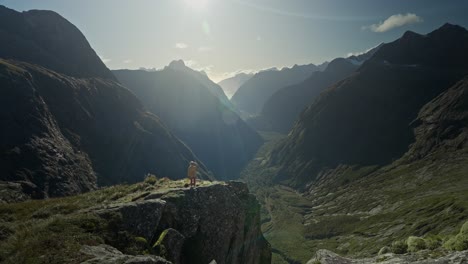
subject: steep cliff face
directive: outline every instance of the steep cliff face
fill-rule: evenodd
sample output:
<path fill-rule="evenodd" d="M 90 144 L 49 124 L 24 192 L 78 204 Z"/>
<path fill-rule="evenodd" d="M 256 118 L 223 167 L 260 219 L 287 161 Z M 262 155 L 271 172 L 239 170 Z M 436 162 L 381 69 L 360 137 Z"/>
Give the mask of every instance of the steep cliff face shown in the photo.
<path fill-rule="evenodd" d="M 36 203 L 32 201 L 18 204 L 0 204 L 0 211 L 5 212 L 1 217 L 9 227 L 1 226 L 5 230 L 0 237 L 0 261 L 10 261 L 21 255 L 23 260 L 38 259 L 40 255 L 49 254 L 44 263 L 70 262 L 103 263 L 146 261 L 141 263 L 209 263 L 214 260 L 218 263 L 271 263 L 271 250 L 260 229 L 260 206 L 256 199 L 248 190 L 244 183 L 237 182 L 219 183 L 203 182 L 195 189 L 183 188 L 184 181 L 170 181 L 162 179 L 129 186 L 117 186 L 78 196 L 58 199 L 52 199 Z M 50 243 L 45 249 L 43 245 L 57 236 L 61 236 L 60 243 Z M 22 225 L 34 218 L 29 230 L 20 230 Z M 22 245 L 12 243 L 22 237 Z M 30 238 L 36 232 L 34 239 Z"/>
<path fill-rule="evenodd" d="M 451 152 L 460 149 L 466 148 L 468 139 L 468 77 L 466 77 L 424 106 L 419 113 L 418 119 L 412 124 L 416 126 L 415 131 L 415 142 L 404 156 L 410 160 L 418 159 L 434 152 Z"/>

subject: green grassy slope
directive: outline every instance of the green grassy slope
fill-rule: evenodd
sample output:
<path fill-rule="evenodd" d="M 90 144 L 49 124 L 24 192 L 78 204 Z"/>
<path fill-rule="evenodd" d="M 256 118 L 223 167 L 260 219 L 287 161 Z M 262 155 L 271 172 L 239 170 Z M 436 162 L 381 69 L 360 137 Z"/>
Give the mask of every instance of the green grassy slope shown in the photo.
<path fill-rule="evenodd" d="M 115 226 L 120 221 L 117 214 L 114 219 L 103 219 L 92 213 L 87 209 L 98 206 L 106 207 L 111 204 L 129 202 L 137 200 L 153 191 L 162 192 L 183 188 L 187 180 L 172 181 L 167 179 L 148 178 L 145 182 L 129 185 L 118 185 L 92 192 L 70 197 L 41 200 L 33 200 L 20 203 L 0 204 L 0 263 L 79 263 L 90 257 L 80 252 L 81 245 L 96 245 L 105 243 L 115 247 L 127 254 L 135 255 L 148 253 L 151 248 L 145 238 L 137 237 L 125 231 L 117 232 Z M 198 186 L 208 186 L 217 182 L 200 181 Z"/>
<path fill-rule="evenodd" d="M 328 249 L 343 255 L 360 257 L 376 255 L 383 246 L 391 246 L 394 241 L 405 241 L 410 236 L 437 237 L 437 246 L 440 246 L 460 230 L 461 225 L 468 219 L 468 152 L 463 150 L 448 154 L 436 153 L 416 162 L 406 163 L 403 159 L 385 167 L 357 167 L 341 166 L 333 170 L 328 171 L 319 177 L 317 182 L 307 188 L 308 192 L 301 194 L 291 189 L 274 183 L 270 180 L 276 169 L 265 167 L 268 151 L 281 137 L 270 137 L 267 142 L 260 150 L 244 172 L 243 177 L 255 192 L 263 207 L 262 229 L 273 250 L 273 263 L 304 263 L 311 258 L 317 249 Z"/>

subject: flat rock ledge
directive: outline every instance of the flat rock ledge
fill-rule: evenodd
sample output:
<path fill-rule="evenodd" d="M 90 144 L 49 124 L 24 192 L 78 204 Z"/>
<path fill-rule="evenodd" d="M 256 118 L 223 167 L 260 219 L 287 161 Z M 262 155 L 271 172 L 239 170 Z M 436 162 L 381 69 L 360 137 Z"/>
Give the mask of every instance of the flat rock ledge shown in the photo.
<path fill-rule="evenodd" d="M 172 263 L 160 257 L 152 255 L 140 255 L 134 256 L 130 255 L 126 255 L 121 252 L 115 248 L 111 246 L 103 244 L 96 246 L 84 246 L 81 248 L 81 252 L 92 257 L 92 258 L 80 263 L 85 264 L 112 264 L 116 263 L 123 264 L 170 264 Z"/>

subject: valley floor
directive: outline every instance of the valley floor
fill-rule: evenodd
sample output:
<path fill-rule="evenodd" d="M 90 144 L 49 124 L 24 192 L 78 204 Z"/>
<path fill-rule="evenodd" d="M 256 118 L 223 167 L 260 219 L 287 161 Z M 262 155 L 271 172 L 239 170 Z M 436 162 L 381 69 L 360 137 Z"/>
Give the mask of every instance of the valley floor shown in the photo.
<path fill-rule="evenodd" d="M 407 239 L 411 236 L 425 237 L 425 244 L 422 248 L 438 249 L 432 253 L 427 253 L 426 258 L 437 257 L 448 252 L 448 249 L 454 249 L 454 236 L 468 219 L 468 179 L 465 174 L 468 172 L 467 153 L 461 152 L 449 157 L 436 155 L 420 161 L 409 163 L 396 163 L 382 168 L 372 167 L 339 167 L 318 180 L 308 193 L 301 194 L 286 186 L 273 182 L 272 178 L 278 168 L 266 167 L 269 149 L 285 136 L 263 132 L 266 143 L 258 152 L 256 157 L 245 169 L 242 176 L 262 205 L 262 231 L 272 247 L 273 256 L 272 263 L 305 263 L 312 258 L 318 249 L 327 249 L 342 255 L 360 258 L 375 256 L 382 247 L 395 245 L 403 243 L 407 251 Z"/>

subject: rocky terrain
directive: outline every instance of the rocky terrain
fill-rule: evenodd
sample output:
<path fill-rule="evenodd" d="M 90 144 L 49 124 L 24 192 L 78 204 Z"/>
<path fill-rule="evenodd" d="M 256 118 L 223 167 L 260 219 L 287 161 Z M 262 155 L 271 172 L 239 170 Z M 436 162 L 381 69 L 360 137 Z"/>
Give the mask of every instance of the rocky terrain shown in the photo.
<path fill-rule="evenodd" d="M 185 181 L 173 181 L 166 179 L 157 179 L 153 175 L 141 183 L 133 185 L 120 185 L 72 197 L 0 205 L 0 262 L 5 263 L 13 263 L 34 261 L 35 263 L 122 263 L 209 263 L 214 260 L 218 263 L 270 263 L 271 253 L 269 245 L 263 237 L 260 228 L 260 205 L 244 183 L 237 182 L 219 183 L 203 182 L 196 188 L 184 188 Z"/>

